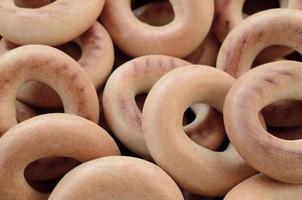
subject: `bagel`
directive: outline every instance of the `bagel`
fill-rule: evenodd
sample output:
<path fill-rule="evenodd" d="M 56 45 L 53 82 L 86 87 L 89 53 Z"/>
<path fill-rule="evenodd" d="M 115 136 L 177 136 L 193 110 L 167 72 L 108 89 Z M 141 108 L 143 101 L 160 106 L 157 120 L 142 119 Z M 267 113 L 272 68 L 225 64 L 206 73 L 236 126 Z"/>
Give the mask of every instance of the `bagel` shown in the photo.
<path fill-rule="evenodd" d="M 232 189 L 226 196 L 223 200 L 253 200 L 257 199 L 274 200 L 299 200 L 302 195 L 302 185 L 287 184 L 272 179 L 266 176 L 260 174 L 252 177 L 244 181 Z"/>
<path fill-rule="evenodd" d="M 106 156 L 119 155 L 119 150 L 111 136 L 100 127 L 94 123 L 81 117 L 68 114 L 57 113 L 55 114 L 48 114 L 35 117 L 18 124 L 9 130 L 0 140 L 0 150 L 1 154 L 0 165 L 0 195 L 2 200 L 21 199 L 42 200 L 47 199 L 49 194 L 39 193 L 29 186 L 24 177 L 23 172 L 26 166 L 33 161 L 44 157 L 57 156 L 62 156 L 72 158 L 82 162 Z"/>
<path fill-rule="evenodd" d="M 216 35 L 220 42 L 224 42 L 229 33 L 235 28 L 243 21 L 244 21 L 242 12 L 243 6 L 246 0 L 215 0 L 215 16 L 213 25 L 213 29 Z M 275 47 L 266 49 L 257 56 L 257 60 L 268 61 L 277 58 L 282 57 L 291 53 L 292 51 L 291 49 L 279 46 L 273 46 Z M 280 0 L 281 7 L 288 8 L 298 9 L 302 10 L 302 5 L 301 1 L 297 0 Z M 275 25 L 270 24 L 268 26 L 272 27 Z M 253 26 L 252 30 L 256 29 Z M 276 20 L 275 23 L 279 23 Z M 250 31 L 251 34 L 254 31 Z M 247 23 L 249 22 L 244 22 Z"/>
<path fill-rule="evenodd" d="M 109 35 L 102 25 L 96 22 L 94 25 L 83 34 L 73 41 L 80 46 L 82 54 L 79 59 L 78 62 L 86 71 L 97 89 L 103 87 L 112 69 L 114 57 L 113 46 L 111 39 Z M 38 82 L 32 81 L 23 85 L 18 93 L 18 99 L 29 104 L 39 107 L 46 108 L 57 108 L 62 106 L 62 103 L 57 93 L 46 85 Z M 12 43 L 4 39 L 0 40 L 0 55 L 8 51 L 17 47 L 18 45 Z"/>
<path fill-rule="evenodd" d="M 155 55 L 150 55 L 136 58 L 124 64 L 114 71 L 108 80 L 104 89 L 103 96 L 103 104 L 105 119 L 116 137 L 128 148 L 135 153 L 150 160 L 151 158 L 148 150 L 145 144 L 142 132 L 141 123 L 141 113 L 135 99 L 136 95 L 146 93 L 151 89 L 158 79 L 169 71 L 178 67 L 189 65 L 189 63 L 183 60 L 171 56 Z M 222 121 L 216 113 L 210 109 L 205 109 L 199 105 L 197 105 L 192 109 L 198 113 L 197 117 L 192 124 L 184 127 L 188 131 L 188 135 L 197 141 L 197 143 L 204 145 L 214 149 L 218 147 L 223 142 L 225 134 Z"/>
<path fill-rule="evenodd" d="M 172 178 L 167 175 L 161 168 L 149 162 L 140 159 L 129 157 L 125 157 L 111 156 L 87 162 L 77 167 L 68 173 L 58 184 L 50 196 L 48 200 L 63 200 L 67 199 L 80 200 L 84 199 L 88 200 L 101 199 L 112 200 L 121 199 L 142 200 L 140 199 L 149 200 L 161 199 L 168 200 L 184 200 L 181 192 Z"/>
<path fill-rule="evenodd" d="M 161 26 L 167 24 L 173 20 L 174 16 L 173 8 L 171 6 L 169 2 L 166 1 L 153 2 L 138 8 L 133 11 L 137 18 L 142 21 L 151 25 L 156 26 Z M 219 50 L 220 45 L 218 41 L 212 32 L 209 32 L 202 43 L 191 53 L 184 59 L 188 61 L 193 64 L 200 64 L 214 66 L 216 65 L 216 60 Z"/>
<path fill-rule="evenodd" d="M 299 33 L 302 29 L 302 11 L 291 9 L 273 9 L 258 13 L 246 19 L 233 30 L 224 41 L 218 55 L 217 62 L 217 68 L 223 70 L 237 78 L 250 69 L 254 59 L 259 52 L 266 47 L 272 45 L 281 45 L 288 46 L 302 53 L 302 47 L 298 44 L 302 43 L 302 38 Z M 295 103 L 291 109 L 294 112 L 287 112 L 288 108 L 276 108 L 279 105 L 271 105 L 273 106 L 265 116 L 268 116 L 265 121 L 272 126 L 298 126 L 302 125 L 302 116 L 300 111 L 298 108 L 302 106 L 297 103 Z M 274 117 L 276 114 L 280 116 L 284 114 L 284 109 L 287 113 L 286 117 L 279 120 Z M 294 120 L 286 120 L 288 119 L 296 119 Z M 274 118 L 271 120 L 267 118 Z"/>
<path fill-rule="evenodd" d="M 68 42 L 85 32 L 95 21 L 97 19 L 103 8 L 104 0 L 92 0 L 88 1 L 84 0 L 58 0 L 42 7 L 33 9 L 19 7 L 16 5 L 14 0 L 2 0 L 0 7 L 0 35 L 12 42 L 20 45 L 33 44 L 41 44 L 54 46 Z M 17 28 L 20 31 L 16 31 Z"/>
<path fill-rule="evenodd" d="M 213 196 L 220 196 L 224 195 L 233 187 L 247 178 L 258 172 L 248 166 L 230 144 L 224 152 L 214 152 L 191 141 L 184 133 L 182 126 L 182 116 L 185 110 L 193 104 L 200 102 L 205 103 L 213 107 L 222 112 L 225 97 L 229 89 L 235 80 L 228 74 L 218 69 L 206 66 L 193 65 L 179 68 L 168 73 L 159 80 L 153 87 L 149 93 L 144 105 L 142 123 L 144 139 L 151 155 L 155 162 L 163 169 L 183 188 L 188 191 L 198 195 Z"/>
<path fill-rule="evenodd" d="M 169 0 L 172 6 L 175 14 L 174 20 L 170 23 L 166 25 L 157 27 L 144 23 L 135 17 L 131 9 L 131 0 L 107 0 L 105 3 L 104 9 L 101 15 L 101 20 L 104 25 L 110 34 L 113 40 L 118 47 L 131 56 L 135 57 L 152 54 L 160 54 L 178 57 L 184 57 L 190 54 L 204 39 L 210 29 L 214 13 L 214 5 L 213 1 L 178 0 Z M 191 37 L 183 37 L 187 35 Z"/>
<path fill-rule="evenodd" d="M 34 80 L 42 82 L 48 85 L 57 91 L 62 100 L 64 106 L 65 112 L 78 115 L 97 123 L 99 116 L 99 109 L 97 93 L 90 79 L 83 69 L 72 59 L 61 51 L 51 47 L 40 45 L 29 45 L 17 48 L 5 54 L 0 57 L 0 106 L 1 110 L 0 121 L 0 135 L 4 134 L 6 130 L 17 124 L 16 116 L 15 101 L 17 93 L 23 83 L 29 80 Z"/>
<path fill-rule="evenodd" d="M 251 70 L 247 73 L 243 75 L 238 79 L 230 90 L 226 98 L 224 109 L 224 120 L 227 133 L 231 142 L 242 157 L 254 168 L 268 176 L 283 182 L 300 184 L 302 181 L 302 171 L 301 166 L 302 156 L 301 140 L 286 140 L 278 138 L 268 133 L 262 126 L 258 119 L 258 114 L 262 108 L 276 101 L 287 99 L 302 100 L 302 95 L 300 91 L 302 76 L 302 64 L 294 61 L 278 61 L 265 64 Z"/>

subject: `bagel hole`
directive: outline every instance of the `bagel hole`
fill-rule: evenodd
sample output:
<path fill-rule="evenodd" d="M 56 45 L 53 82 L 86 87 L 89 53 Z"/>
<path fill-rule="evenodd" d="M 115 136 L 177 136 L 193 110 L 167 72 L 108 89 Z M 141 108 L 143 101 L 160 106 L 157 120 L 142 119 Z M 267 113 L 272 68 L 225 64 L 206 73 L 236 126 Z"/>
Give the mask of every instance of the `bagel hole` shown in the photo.
<path fill-rule="evenodd" d="M 144 94 L 139 94 L 135 96 L 135 100 L 138 107 L 141 112 L 142 112 L 145 101 L 148 94 L 146 93 L 142 93 Z"/>
<path fill-rule="evenodd" d="M 184 126 L 191 123 L 195 120 L 196 116 L 194 112 L 193 112 L 191 108 L 189 108 L 185 111 L 183 119 L 183 126 Z M 143 94 L 139 94 L 135 96 L 135 100 L 138 107 L 141 112 L 143 111 L 143 107 L 148 94 L 144 93 Z"/>
<path fill-rule="evenodd" d="M 258 12 L 269 9 L 278 8 L 280 7 L 280 4 L 278 0 L 264 0 L 266 1 L 260 0 L 246 0 L 243 6 L 243 13 L 247 15 L 251 15 Z"/>
<path fill-rule="evenodd" d="M 42 82 L 34 80 L 28 80 L 23 83 L 18 91 L 17 97 L 18 96 L 23 98 L 17 99 L 31 107 L 38 115 L 50 113 L 64 113 L 64 110 L 62 101 L 60 97 L 54 89 L 46 84 Z"/>
<path fill-rule="evenodd" d="M 48 5 L 56 1 L 57 0 L 14 0 L 15 4 L 17 7 L 26 8 L 40 8 L 44 6 Z"/>
<path fill-rule="evenodd" d="M 73 159 L 64 157 L 47 157 L 49 158 L 44 158 L 34 161 L 27 166 L 24 171 L 24 176 L 29 185 L 34 189 L 39 192 L 45 193 L 49 193 L 53 190 L 56 185 L 62 178 L 65 174 L 81 163 Z M 48 173 L 52 173 L 50 172 L 55 173 L 51 175 L 53 176 L 48 176 L 48 177 L 44 174 Z M 37 177 L 41 175 L 45 177 Z M 41 166 L 43 163 L 43 167 Z M 57 171 L 57 173 L 53 172 Z"/>
<path fill-rule="evenodd" d="M 268 128 L 267 126 L 267 131 L 271 134 L 281 139 L 288 140 L 298 140 L 302 139 L 302 126 L 294 127 L 275 127 L 269 126 Z"/>
<path fill-rule="evenodd" d="M 183 119 L 183 126 L 184 126 L 191 123 L 196 119 L 196 115 L 194 111 L 190 108 L 189 108 L 185 111 Z"/>
<path fill-rule="evenodd" d="M 226 137 L 222 114 L 217 110 L 205 104 L 195 104 L 187 109 L 184 113 L 183 118 L 183 126 L 191 124 L 190 128 L 187 127 L 184 129 L 187 135 L 191 140 L 197 144 L 216 151 L 224 151 L 227 147 L 229 143 Z"/>
<path fill-rule="evenodd" d="M 263 115 L 265 122 L 267 126 L 267 132 L 276 137 L 286 140 L 297 140 L 302 139 L 302 120 L 298 120 L 302 118 L 302 101 L 290 100 L 281 100 L 273 103 L 264 107 L 261 111 Z"/>
<path fill-rule="evenodd" d="M 299 56 L 297 52 L 295 53 L 293 49 L 289 47 L 281 45 L 273 45 L 265 47 L 263 50 L 261 50 L 258 54 L 254 60 L 252 66 L 252 68 L 270 62 L 278 61 L 282 60 L 287 59 L 293 60 L 298 59 Z"/>
<path fill-rule="evenodd" d="M 223 197 L 211 197 L 201 196 L 196 194 L 190 193 L 192 192 L 186 191 L 187 190 L 181 188 L 182 193 L 185 200 L 223 200 Z"/>
<path fill-rule="evenodd" d="M 132 0 L 131 3 L 132 10 L 135 16 L 141 21 L 147 24 L 154 26 L 162 26 L 168 24 L 174 20 L 175 14 L 172 6 L 170 2 L 171 1 L 165 0 L 135 0 L 137 1 Z"/>
<path fill-rule="evenodd" d="M 290 60 L 301 62 L 302 62 L 302 55 L 298 52 L 296 51 L 284 57 L 285 59 Z"/>
<path fill-rule="evenodd" d="M 80 46 L 77 43 L 73 42 L 70 42 L 66 43 L 62 45 L 55 47 L 69 55 L 71 57 L 76 61 L 77 61 L 81 58 L 82 54 L 82 50 Z"/>

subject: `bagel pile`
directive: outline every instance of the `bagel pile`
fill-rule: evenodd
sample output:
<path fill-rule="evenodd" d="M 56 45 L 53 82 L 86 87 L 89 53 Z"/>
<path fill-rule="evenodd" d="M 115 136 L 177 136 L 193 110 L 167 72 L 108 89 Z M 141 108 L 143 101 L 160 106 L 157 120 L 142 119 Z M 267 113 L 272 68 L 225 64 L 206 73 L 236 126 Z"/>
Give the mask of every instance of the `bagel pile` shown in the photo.
<path fill-rule="evenodd" d="M 0 194 L 0 200 L 166 200 L 302 200 L 302 62 L 298 54 L 302 54 L 302 0 L 261 1 L 235 0 L 173 0 L 167 1 L 127 0 L 1 0 L 0 7 Z"/>

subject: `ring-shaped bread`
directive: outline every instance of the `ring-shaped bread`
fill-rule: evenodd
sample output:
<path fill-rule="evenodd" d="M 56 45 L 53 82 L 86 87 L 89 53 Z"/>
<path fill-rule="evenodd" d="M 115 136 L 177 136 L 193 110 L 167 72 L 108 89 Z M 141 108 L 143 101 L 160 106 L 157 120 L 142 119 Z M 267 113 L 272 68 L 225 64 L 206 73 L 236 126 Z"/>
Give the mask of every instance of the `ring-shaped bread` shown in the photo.
<path fill-rule="evenodd" d="M 227 133 L 231 142 L 242 157 L 254 168 L 268 176 L 283 182 L 294 183 L 298 184 L 302 183 L 302 140 L 286 140 L 273 136 L 264 129 L 259 120 L 258 115 L 261 110 L 266 106 L 277 101 L 287 99 L 302 100 L 301 84 L 302 76 L 302 63 L 293 61 L 278 61 L 265 64 L 251 70 L 243 75 L 238 79 L 230 90 L 225 100 L 224 113 L 224 120 Z"/>
<path fill-rule="evenodd" d="M 62 156 L 72 158 L 82 162 L 106 156 L 120 155 L 118 148 L 112 137 L 98 125 L 84 118 L 69 114 L 57 113 L 51 114 L 41 115 L 22 122 L 10 129 L 0 140 L 0 150 L 1 154 L 0 163 L 0 195 L 2 200 L 22 200 L 26 199 L 35 200 L 46 200 L 49 194 L 39 193 L 29 186 L 24 177 L 24 168 L 33 161 L 44 157 L 57 156 Z"/>
<path fill-rule="evenodd" d="M 136 102 L 135 97 L 140 94 L 148 93 L 154 84 L 166 73 L 178 67 L 190 65 L 190 63 L 175 57 L 160 55 L 150 55 L 136 58 L 127 62 L 115 70 L 107 81 L 103 94 L 103 102 L 104 113 L 106 121 L 115 135 L 124 145 L 137 154 L 147 159 L 151 159 L 149 152 L 145 144 L 142 132 L 141 121 L 141 112 Z M 200 144 L 206 145 L 208 148 L 215 149 L 223 142 L 225 134 L 222 121 L 213 110 L 204 108 L 202 105 L 195 105 L 192 109 L 197 115 L 196 119 L 190 124 L 184 127 L 185 131 Z"/>
<path fill-rule="evenodd" d="M 3 37 L 12 42 L 20 45 L 31 44 L 42 44 L 54 46 L 62 44 L 72 40 L 86 31 L 96 20 L 100 14 L 103 8 L 104 0 L 57 0 L 47 5 L 37 8 L 25 8 L 19 7 L 15 4 L 15 0 L 2 0 L 0 7 L 0 33 Z"/>
<path fill-rule="evenodd" d="M 259 52 L 266 47 L 273 45 L 279 45 L 288 46 L 294 49 L 300 53 L 302 53 L 302 38 L 300 32 L 302 32 L 302 11 L 293 9 L 273 9 L 271 10 L 263 11 L 251 16 L 235 27 L 225 40 L 219 52 L 217 60 L 217 68 L 225 71 L 236 78 L 251 69 L 253 61 Z M 290 112 L 286 112 L 286 116 L 279 120 L 273 116 L 284 114 L 283 110 L 288 110 L 288 108 L 278 108 L 279 104 L 273 105 L 273 109 L 267 110 L 267 116 L 275 119 L 273 120 L 268 120 L 268 125 L 275 126 L 298 126 L 302 125 L 302 115 L 298 108 L 302 106 L 297 103 L 291 103 L 293 107 Z M 280 105 L 283 107 L 288 105 Z"/>
<path fill-rule="evenodd" d="M 181 192 L 171 177 L 159 167 L 147 161 L 137 158 L 117 156 L 111 156 L 90 161 L 83 164 L 70 171 L 58 184 L 50 196 L 48 200 L 64 200 L 68 199 L 77 200 L 93 200 L 97 199 L 112 200 L 122 199 L 141 200 L 184 200 Z"/>
<path fill-rule="evenodd" d="M 224 200 L 253 200 L 257 199 L 266 200 L 278 200 L 276 199 L 283 200 L 299 200 L 302 195 L 302 184 L 289 184 L 277 181 L 266 176 L 261 174 L 258 174 L 244 181 L 235 187 L 225 196 Z"/>
<path fill-rule="evenodd" d="M 90 79 L 84 70 L 80 67 L 78 63 L 61 51 L 51 47 L 42 45 L 28 45 L 14 49 L 0 57 L 0 130 L 0 135 L 4 134 L 4 132 L 16 124 L 17 124 L 15 102 L 16 97 L 19 89 L 23 83 L 30 80 L 34 80 L 42 82 L 50 86 L 58 93 L 62 100 L 65 112 L 78 115 L 97 123 L 99 118 L 99 110 L 98 97 L 94 86 Z"/>
<path fill-rule="evenodd" d="M 166 25 L 162 26 L 153 26 L 139 20 L 133 13 L 131 9 L 131 0 L 106 0 L 104 8 L 101 17 L 102 22 L 112 37 L 112 38 L 116 45 L 126 53 L 134 57 L 152 54 L 160 54 L 180 57 L 184 57 L 190 54 L 204 39 L 210 29 L 214 14 L 214 2 L 209 0 L 205 1 L 187 0 L 169 0 L 172 6 L 175 14 L 173 21 Z M 190 37 L 184 37 L 188 35 Z"/>
<path fill-rule="evenodd" d="M 183 114 L 187 108 L 193 104 L 201 102 L 211 106 L 222 112 L 225 97 L 229 89 L 235 81 L 230 75 L 220 70 L 206 66 L 193 65 L 175 69 L 164 76 L 154 85 L 146 99 L 143 111 L 142 125 L 145 142 L 154 161 L 162 168 L 184 189 L 195 194 L 210 196 L 221 196 L 226 194 L 231 188 L 257 172 L 246 164 L 233 147 L 230 144 L 225 151 L 219 152 L 212 151 L 193 142 L 184 132 L 182 126 L 182 120 Z"/>
<path fill-rule="evenodd" d="M 78 44 L 81 49 L 81 55 L 78 61 L 77 61 L 84 69 L 88 74 L 96 88 L 97 89 L 103 87 L 112 69 L 114 57 L 114 53 L 112 41 L 108 33 L 103 26 L 97 22 L 84 33 L 73 41 Z M 18 92 L 18 99 L 29 104 L 39 107 L 48 108 L 57 108 L 62 106 L 61 100 L 57 93 L 52 89 L 46 85 L 35 81 L 31 81 L 24 84 Z M 18 45 L 12 43 L 4 39 L 0 40 L 0 55 L 8 51 L 17 47 Z"/>

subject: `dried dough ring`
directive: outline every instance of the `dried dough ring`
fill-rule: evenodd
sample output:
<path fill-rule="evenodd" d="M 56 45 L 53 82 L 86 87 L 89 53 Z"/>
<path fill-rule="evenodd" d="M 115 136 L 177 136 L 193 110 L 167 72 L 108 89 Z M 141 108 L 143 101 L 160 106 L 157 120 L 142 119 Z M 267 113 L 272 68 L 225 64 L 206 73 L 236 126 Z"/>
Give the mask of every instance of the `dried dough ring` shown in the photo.
<path fill-rule="evenodd" d="M 0 120 L 0 133 L 1 135 L 8 129 L 17 124 L 16 116 L 15 101 L 17 93 L 23 83 L 29 80 L 34 80 L 42 82 L 53 88 L 59 94 L 62 99 L 65 112 L 78 115 L 88 119 L 94 122 L 98 122 L 99 114 L 99 109 L 97 93 L 90 79 L 83 69 L 71 58 L 64 53 L 54 48 L 41 45 L 29 45 L 17 48 L 5 54 L 0 57 L 0 107 L 1 111 Z"/>
<path fill-rule="evenodd" d="M 104 0 L 92 0 L 88 1 L 84 0 L 58 0 L 42 7 L 33 9 L 17 7 L 15 4 L 14 0 L 2 0 L 0 7 L 0 34 L 9 41 L 22 45 L 27 44 L 42 44 L 54 46 L 68 42 L 77 37 L 87 30 L 91 26 L 92 26 L 102 10 L 104 4 Z M 23 31 L 16 31 L 16 29 L 21 30 Z"/>
<path fill-rule="evenodd" d="M 246 19 L 235 28 L 228 36 L 223 43 L 217 59 L 217 68 L 223 70 L 237 78 L 251 68 L 254 59 L 259 52 L 266 47 L 273 45 L 281 45 L 288 46 L 295 49 L 300 52 L 302 52 L 302 47 L 298 44 L 302 41 L 302 37 L 296 33 L 302 29 L 302 21 L 301 23 L 302 16 L 301 11 L 290 9 L 272 9 L 255 14 Z"/>
<path fill-rule="evenodd" d="M 80 200 L 84 199 L 88 200 L 99 199 L 114 200 L 118 199 L 145 200 L 184 200 L 181 192 L 174 181 L 160 168 L 152 163 L 137 158 L 117 156 L 111 156 L 90 161 L 77 167 L 68 173 L 58 184 L 50 196 L 48 200 L 63 200 L 67 199 Z"/>
<path fill-rule="evenodd" d="M 147 159 L 151 159 L 149 152 L 145 144 L 142 132 L 141 123 L 141 113 L 136 103 L 135 98 L 138 94 L 148 93 L 149 91 L 159 78 L 168 72 L 178 67 L 189 65 L 190 63 L 174 57 L 159 55 L 152 55 L 148 56 L 145 56 L 134 59 L 124 64 L 114 71 L 108 80 L 103 93 L 103 104 L 105 117 L 108 124 L 115 135 L 124 145 L 137 154 Z M 193 123 L 185 127 L 189 134 L 193 138 L 200 144 L 206 145 L 210 148 L 216 148 L 223 142 L 225 135 L 223 124 L 221 119 L 212 110 L 201 110 L 200 106 L 196 105 L 193 109 L 197 115 L 202 113 L 206 116 L 198 116 Z M 206 123 L 202 123 L 204 119 Z"/>
<path fill-rule="evenodd" d="M 94 84 L 96 88 L 101 88 L 104 84 L 108 77 L 112 69 L 114 57 L 114 54 L 112 41 L 107 31 L 103 28 L 104 27 L 97 22 L 83 34 L 73 41 L 81 47 L 82 51 L 82 55 L 78 61 L 78 62 L 85 70 L 88 74 Z M 35 106 L 44 108 L 47 107 L 61 107 L 62 105 L 61 100 L 57 93 L 46 85 L 35 81 L 31 81 L 23 85 L 18 93 L 18 99 L 22 100 L 22 101 Z M 18 47 L 3 38 L 0 43 L 0 55 L 5 52 L 12 49 Z"/>
<path fill-rule="evenodd" d="M 175 13 L 175 17 L 173 21 L 167 25 L 156 27 L 142 22 L 136 18 L 131 9 L 131 0 L 109 0 L 105 2 L 104 12 L 102 12 L 101 19 L 103 23 L 109 32 L 117 46 L 126 53 L 132 56 L 139 56 L 151 54 L 158 54 L 169 55 L 178 57 L 182 57 L 186 56 L 194 50 L 204 39 L 210 29 L 214 13 L 214 1 L 180 0 L 170 0 Z M 186 35 L 190 35 L 190 37 L 183 37 Z"/>
<path fill-rule="evenodd" d="M 153 2 L 146 5 L 138 8 L 134 10 L 134 14 L 138 17 L 137 18 L 146 23 L 157 26 L 164 25 L 173 20 L 174 16 L 173 8 L 171 6 L 169 2 L 163 1 L 164 2 Z M 216 66 L 216 60 L 219 50 L 220 46 L 218 41 L 212 32 L 209 32 L 202 43 L 191 53 L 184 59 L 188 61 L 193 64 L 199 64 L 212 66 Z"/>
<path fill-rule="evenodd" d="M 252 166 L 264 174 L 280 181 L 291 183 L 302 183 L 302 172 L 301 168 L 302 160 L 302 149 L 301 140 L 286 140 L 278 138 L 268 133 L 261 125 L 257 117 L 262 108 L 278 100 L 290 99 L 301 100 L 302 96 L 300 91 L 302 76 L 302 63 L 291 61 L 280 61 L 266 64 L 253 69 L 239 78 L 229 92 L 226 98 L 224 110 L 224 119 L 227 132 L 230 140 L 243 158 Z"/>
<path fill-rule="evenodd" d="M 246 0 L 214 0 L 215 4 L 215 22 L 213 27 L 216 35 L 220 42 L 223 42 L 224 40 L 231 31 L 232 30 L 239 24 L 243 21 L 244 21 L 243 8 L 244 4 Z M 280 4 L 280 7 L 284 8 L 301 9 L 302 9 L 302 4 L 300 0 L 279 0 Z"/>
<path fill-rule="evenodd" d="M 231 76 L 220 70 L 206 66 L 193 65 L 179 68 L 168 73 L 159 80 L 152 88 L 146 100 L 143 112 L 143 118 L 142 122 L 144 138 L 150 153 L 155 162 L 169 174 L 183 188 L 195 194 L 210 196 L 219 196 L 224 195 L 233 187 L 248 177 L 249 177 L 257 172 L 250 168 L 230 144 L 224 152 L 215 152 L 196 144 L 187 137 L 182 128 L 182 116 L 186 109 L 193 104 L 199 102 L 206 103 L 222 112 L 225 97 L 234 80 Z"/>
<path fill-rule="evenodd" d="M 302 30 L 302 16 L 301 11 L 292 9 L 272 9 L 274 10 L 269 10 L 258 13 L 246 19 L 230 33 L 222 45 L 217 60 L 217 68 L 223 70 L 237 78 L 251 68 L 255 56 L 265 47 L 276 44 L 288 46 L 295 49 L 302 54 L 302 48 L 300 44 L 302 43 L 302 38 L 298 32 Z M 284 110 L 288 110 L 288 108 L 277 108 L 277 105 L 273 105 L 274 109 L 266 110 L 271 113 L 265 116 L 272 117 L 275 120 L 267 120 L 271 126 L 298 126 L 302 124 L 301 112 L 297 108 L 301 107 L 297 102 L 292 109 L 294 112 L 287 112 L 287 115 L 278 121 L 274 115 L 282 115 Z M 295 120 L 286 120 L 289 119 L 297 119 Z"/>
<path fill-rule="evenodd" d="M 264 175 L 260 174 L 252 177 L 244 181 L 232 189 L 226 196 L 223 200 L 248 200 L 263 199 L 267 200 L 286 199 L 297 200 L 301 198 L 302 194 L 302 185 L 300 184 L 294 185 L 296 184 L 288 184 L 277 181 L 270 178 Z"/>
<path fill-rule="evenodd" d="M 216 35 L 221 42 L 222 42 L 226 39 L 227 35 L 243 21 L 242 9 L 244 4 L 245 0 L 215 0 L 215 22 L 213 28 Z M 259 60 L 263 62 L 267 62 L 273 59 L 282 57 L 289 54 L 293 51 L 292 49 L 280 46 L 273 46 L 275 47 L 270 47 L 257 56 L 257 60 Z M 302 9 L 302 2 L 299 0 L 289 0 L 286 4 L 284 0 L 279 1 L 284 3 L 280 6 L 285 6 L 289 8 Z M 253 29 L 257 28 L 257 26 L 252 28 Z M 268 25 L 272 27 L 275 25 Z"/>
<path fill-rule="evenodd" d="M 52 114 L 41 115 L 30 119 L 19 124 L 10 129 L 1 139 L 0 144 L 0 151 L 2 156 L 0 160 L 0 195 L 3 200 L 20 199 L 42 200 L 47 199 L 48 194 L 39 193 L 29 186 L 24 177 L 23 172 L 26 166 L 33 161 L 44 157 L 59 156 L 69 157 L 82 162 L 106 156 L 119 155 L 120 153 L 118 148 L 114 141 L 109 134 L 100 127 L 94 123 L 78 116 L 67 114 L 58 113 Z"/>
<path fill-rule="evenodd" d="M 31 118 L 37 115 L 37 113 L 28 106 L 25 104 L 19 101 L 16 101 L 15 104 L 16 110 L 16 114 L 17 122 L 21 122 Z"/>

